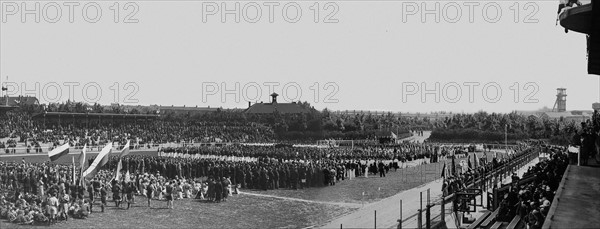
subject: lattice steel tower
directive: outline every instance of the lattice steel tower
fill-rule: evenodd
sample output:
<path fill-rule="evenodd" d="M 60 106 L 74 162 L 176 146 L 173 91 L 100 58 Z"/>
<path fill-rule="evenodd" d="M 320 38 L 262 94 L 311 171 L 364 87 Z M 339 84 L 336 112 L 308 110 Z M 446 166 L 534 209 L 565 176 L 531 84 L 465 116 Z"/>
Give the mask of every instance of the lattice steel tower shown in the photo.
<path fill-rule="evenodd" d="M 566 98 L 567 94 L 566 93 L 566 88 L 557 88 L 557 91 L 556 100 L 552 110 L 554 112 L 565 112 L 566 110 Z"/>

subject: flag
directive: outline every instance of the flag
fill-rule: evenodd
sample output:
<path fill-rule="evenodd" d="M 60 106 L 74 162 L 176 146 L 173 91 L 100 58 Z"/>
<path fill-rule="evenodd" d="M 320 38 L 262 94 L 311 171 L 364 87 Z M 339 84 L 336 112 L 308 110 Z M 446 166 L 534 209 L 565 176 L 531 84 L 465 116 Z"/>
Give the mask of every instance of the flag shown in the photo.
<path fill-rule="evenodd" d="M 82 149 L 81 153 L 79 157 L 80 167 L 80 180 L 81 186 L 84 186 L 83 180 L 84 182 L 83 175 L 83 174 L 86 168 L 86 155 L 87 145 L 86 143 Z"/>
<path fill-rule="evenodd" d="M 125 182 L 128 183 L 131 181 L 130 176 L 129 170 L 127 170 L 127 171 L 124 178 Z"/>
<path fill-rule="evenodd" d="M 456 168 L 455 161 L 455 157 L 453 154 L 452 159 L 452 166 L 451 170 L 452 176 L 456 176 Z"/>
<path fill-rule="evenodd" d="M 68 142 L 63 145 L 56 148 L 49 152 L 48 155 L 51 161 L 53 162 L 55 161 L 62 156 L 69 153 L 69 144 Z"/>
<path fill-rule="evenodd" d="M 122 161 L 120 158 L 116 168 L 114 175 L 114 180 L 119 181 L 120 179 L 120 172 L 122 169 Z"/>
<path fill-rule="evenodd" d="M 446 164 L 444 161 L 444 165 L 442 170 L 441 177 L 445 179 L 446 177 Z"/>
<path fill-rule="evenodd" d="M 469 155 L 467 160 L 468 162 L 468 167 L 471 171 L 472 167 L 473 169 L 472 164 L 470 159 L 470 155 Z"/>
<path fill-rule="evenodd" d="M 94 160 L 92 164 L 83 174 L 83 177 L 93 177 L 99 170 L 102 166 L 106 164 L 108 160 L 108 156 L 110 153 L 112 149 L 112 143 L 108 143 L 101 151 Z"/>
<path fill-rule="evenodd" d="M 83 147 L 79 157 L 79 161 L 81 168 L 81 172 L 82 174 L 84 170 L 85 172 L 86 162 L 86 156 L 87 144 L 85 144 L 84 147 Z"/>
<path fill-rule="evenodd" d="M 119 157 L 122 157 L 128 155 L 130 152 L 130 140 L 127 140 L 127 142 L 121 152 Z"/>

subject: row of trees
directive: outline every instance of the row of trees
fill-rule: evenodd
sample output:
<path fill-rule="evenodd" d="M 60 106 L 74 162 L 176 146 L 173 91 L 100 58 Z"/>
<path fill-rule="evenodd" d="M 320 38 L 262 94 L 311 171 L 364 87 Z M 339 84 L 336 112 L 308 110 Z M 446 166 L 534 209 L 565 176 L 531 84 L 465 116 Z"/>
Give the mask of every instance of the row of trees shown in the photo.
<path fill-rule="evenodd" d="M 537 116 L 531 115 L 527 116 L 518 114 L 514 112 L 506 114 L 480 112 L 472 114 L 456 114 L 451 117 L 433 123 L 436 127 L 432 133 L 430 139 L 434 141 L 451 141 L 455 140 L 466 141 L 470 139 L 488 142 L 504 142 L 506 130 L 508 141 L 531 139 L 546 139 L 557 144 L 564 144 L 569 143 L 573 135 L 581 131 L 580 123 L 573 120 L 567 120 L 562 117 L 557 119 L 551 119 L 544 115 Z"/>
<path fill-rule="evenodd" d="M 333 112 L 327 109 L 321 111 L 315 110 L 308 102 L 301 103 L 309 112 L 302 114 L 246 114 L 243 109 L 218 109 L 214 112 L 161 113 L 161 119 L 169 121 L 196 122 L 194 121 L 253 123 L 257 125 L 265 125 L 273 129 L 280 139 L 316 140 L 321 139 L 364 139 L 394 133 L 398 135 L 414 130 L 429 129 L 433 130 L 430 140 L 435 141 L 465 141 L 504 142 L 504 133 L 506 129 L 509 140 L 514 141 L 528 139 L 547 139 L 556 143 L 564 143 L 570 141 L 572 135 L 582 130 L 578 122 L 562 118 L 552 119 L 546 116 L 522 115 L 515 112 L 507 113 L 495 113 L 479 112 L 471 114 L 450 114 L 443 118 L 435 118 L 406 116 L 390 113 L 353 113 Z M 68 101 L 60 104 L 54 103 L 45 105 L 22 105 L 21 109 L 30 113 L 34 113 L 46 111 L 55 112 L 96 113 L 155 113 L 148 109 L 142 111 L 134 108 L 127 111 L 121 106 L 115 106 L 105 107 L 98 104 L 89 105 L 85 103 Z"/>

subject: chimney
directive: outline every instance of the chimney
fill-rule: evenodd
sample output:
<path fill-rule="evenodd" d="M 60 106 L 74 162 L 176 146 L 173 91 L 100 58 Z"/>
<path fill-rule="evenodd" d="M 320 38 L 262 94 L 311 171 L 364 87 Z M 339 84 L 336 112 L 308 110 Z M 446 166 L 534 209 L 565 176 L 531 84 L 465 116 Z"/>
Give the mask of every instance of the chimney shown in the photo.
<path fill-rule="evenodd" d="M 251 102 L 249 100 L 248 102 L 248 108 L 252 107 L 251 106 Z"/>

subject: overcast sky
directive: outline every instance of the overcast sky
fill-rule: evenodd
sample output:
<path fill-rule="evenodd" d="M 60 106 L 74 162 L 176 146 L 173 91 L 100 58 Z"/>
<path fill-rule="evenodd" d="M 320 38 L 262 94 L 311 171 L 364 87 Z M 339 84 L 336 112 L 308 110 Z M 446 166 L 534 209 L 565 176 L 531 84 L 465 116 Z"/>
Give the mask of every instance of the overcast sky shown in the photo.
<path fill-rule="evenodd" d="M 82 17 L 85 1 L 74 7 L 73 23 L 69 22 L 69 2 L 40 1 L 40 23 L 35 22 L 35 15 L 24 15 L 26 22 L 22 23 L 23 2 L 2 1 L 0 31 L 0 73 L 2 82 L 11 82 L 10 94 L 25 94 L 23 86 L 33 90 L 39 82 L 39 92 L 34 92 L 43 102 L 66 101 L 69 97 L 69 85 L 74 85 L 71 97 L 77 101 L 108 103 L 151 104 L 247 108 L 249 101 L 269 101 L 269 85 L 273 85 L 281 103 L 291 99 L 311 102 L 317 109 L 350 110 L 377 110 L 411 112 L 448 111 L 458 112 L 532 110 L 546 106 L 552 108 L 558 86 L 567 88 L 567 110 L 591 109 L 591 104 L 598 101 L 599 78 L 587 74 L 586 45 L 585 35 L 572 32 L 565 34 L 563 28 L 555 25 L 557 1 L 520 1 L 517 8 L 514 1 L 366 1 L 352 0 L 331 2 L 311 1 L 286 2 L 240 1 L 240 23 L 235 22 L 235 14 L 225 15 L 225 23 L 221 20 L 222 3 L 231 10 L 236 2 L 162 1 L 119 2 L 118 24 L 114 22 L 114 1 L 98 1 L 103 14 L 96 23 L 90 23 L 96 16 L 93 5 L 88 5 L 86 17 Z M 439 4 L 439 23 L 435 13 L 422 16 L 424 6 L 433 9 Z M 57 23 L 47 22 L 55 20 L 58 7 L 63 12 Z M 269 22 L 270 4 L 274 11 L 273 23 Z M 35 1 L 27 1 L 26 7 L 33 10 Z M 122 23 L 132 12 L 131 23 Z M 303 11 L 297 19 L 296 5 Z M 431 90 L 431 94 L 420 94 L 424 89 Z M 259 7 L 262 15 L 257 19 L 256 11 Z M 313 22 L 318 7 L 318 23 Z M 222 95 L 224 88 L 233 92 Z M 101 96 L 97 96 L 96 89 L 102 90 Z M 282 16 L 286 6 L 287 17 Z"/>

